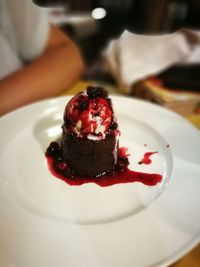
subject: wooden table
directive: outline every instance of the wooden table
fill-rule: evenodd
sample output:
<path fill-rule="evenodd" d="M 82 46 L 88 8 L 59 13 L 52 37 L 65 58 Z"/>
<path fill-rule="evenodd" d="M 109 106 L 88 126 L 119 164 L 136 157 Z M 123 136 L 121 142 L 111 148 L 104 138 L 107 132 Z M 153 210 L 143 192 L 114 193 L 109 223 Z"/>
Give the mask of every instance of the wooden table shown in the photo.
<path fill-rule="evenodd" d="M 177 262 L 170 266 L 173 267 L 200 267 L 200 244 L 194 248 L 191 252 L 186 255 Z M 90 84 L 101 86 L 105 86 L 107 90 L 108 90 L 110 94 L 117 94 L 117 92 L 116 90 L 113 86 L 109 85 L 100 83 L 102 82 L 92 81 L 91 82 L 85 81 L 81 81 L 76 84 L 71 88 L 65 91 L 62 95 L 73 95 L 80 91 L 82 91 Z M 187 117 L 188 120 L 196 127 L 200 130 L 200 113 L 199 115 L 195 115 L 195 114 Z"/>
<path fill-rule="evenodd" d="M 177 262 L 170 266 L 173 267 L 200 267 L 200 243 L 198 246 L 194 248 L 191 252 L 186 255 Z"/>

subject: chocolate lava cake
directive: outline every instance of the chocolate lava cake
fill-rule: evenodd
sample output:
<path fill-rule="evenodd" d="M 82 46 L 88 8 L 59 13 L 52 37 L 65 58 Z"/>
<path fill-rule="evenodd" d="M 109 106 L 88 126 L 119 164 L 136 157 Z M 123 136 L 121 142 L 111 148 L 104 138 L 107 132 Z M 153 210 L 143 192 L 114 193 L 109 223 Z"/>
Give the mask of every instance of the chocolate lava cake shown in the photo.
<path fill-rule="evenodd" d="M 71 99 L 67 105 L 64 112 L 64 118 L 63 131 L 61 141 L 61 148 L 64 160 L 68 163 L 70 168 L 76 175 L 92 177 L 100 176 L 113 170 L 116 163 L 117 163 L 118 151 L 118 145 L 119 131 L 114 114 L 111 100 L 108 96 L 107 92 L 102 88 L 89 86 L 86 91 L 78 94 Z"/>

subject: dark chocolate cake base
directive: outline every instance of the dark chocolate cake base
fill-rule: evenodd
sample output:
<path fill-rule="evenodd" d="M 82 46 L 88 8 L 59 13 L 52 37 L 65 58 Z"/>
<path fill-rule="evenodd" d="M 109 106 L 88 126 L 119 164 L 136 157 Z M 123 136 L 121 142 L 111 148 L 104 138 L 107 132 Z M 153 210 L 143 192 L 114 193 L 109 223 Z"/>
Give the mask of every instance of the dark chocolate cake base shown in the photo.
<path fill-rule="evenodd" d="M 114 169 L 115 162 L 115 155 L 117 147 L 116 146 L 116 140 L 114 136 L 108 136 L 102 140 L 91 140 L 84 138 L 79 138 L 70 134 L 63 134 L 61 144 L 62 149 L 64 158 L 69 164 L 71 169 L 78 175 L 92 177 L 96 177 L 106 173 Z"/>

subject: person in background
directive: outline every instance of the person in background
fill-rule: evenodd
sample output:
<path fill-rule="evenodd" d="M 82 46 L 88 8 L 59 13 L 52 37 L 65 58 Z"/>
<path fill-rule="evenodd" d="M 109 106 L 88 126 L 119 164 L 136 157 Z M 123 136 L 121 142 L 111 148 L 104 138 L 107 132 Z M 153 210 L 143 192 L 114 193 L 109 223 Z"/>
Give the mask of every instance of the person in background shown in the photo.
<path fill-rule="evenodd" d="M 72 85 L 79 80 L 84 70 L 84 64 L 78 48 L 70 38 L 63 33 L 55 26 L 49 24 L 47 15 L 45 11 L 37 6 L 30 0 L 0 0 L 0 116 L 17 108 L 32 102 L 57 95 Z"/>

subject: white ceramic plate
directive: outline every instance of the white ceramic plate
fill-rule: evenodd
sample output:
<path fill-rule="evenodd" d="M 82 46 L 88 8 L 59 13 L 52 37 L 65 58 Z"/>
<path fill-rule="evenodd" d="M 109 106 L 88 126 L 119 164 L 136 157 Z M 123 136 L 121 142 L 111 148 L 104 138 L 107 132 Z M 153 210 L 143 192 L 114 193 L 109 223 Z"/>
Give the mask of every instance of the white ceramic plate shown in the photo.
<path fill-rule="evenodd" d="M 1 133 L 0 148 L 0 266 L 4 267 L 17 266 L 15 267 L 96 266 L 106 267 L 115 266 L 159 266 L 169 264 L 176 260 L 198 243 L 200 235 L 200 199 L 199 195 L 200 185 L 200 134 L 195 128 L 181 117 L 172 112 L 149 103 L 123 97 L 112 96 L 113 102 L 121 131 L 120 146 L 125 146 L 129 148 L 130 155 L 130 168 L 138 171 L 163 174 L 163 181 L 152 188 L 139 183 L 120 184 L 104 188 L 91 183 L 80 186 L 70 186 L 52 175 L 48 169 L 44 153 L 50 141 L 55 140 L 59 137 L 61 130 L 63 110 L 70 97 L 54 99 L 37 103 L 20 109 L 5 116 L 0 119 L 0 129 Z M 138 165 L 145 152 L 159 151 L 152 156 L 152 163 L 148 165 Z"/>

